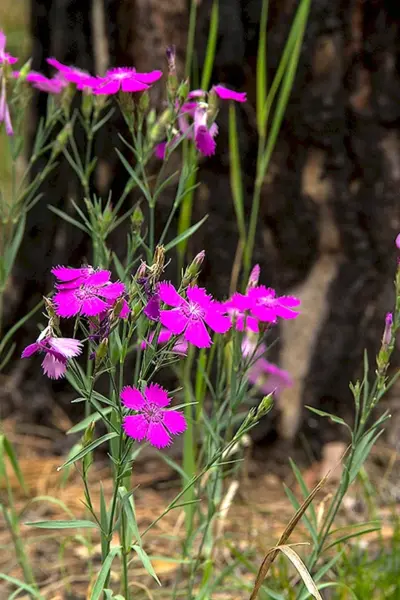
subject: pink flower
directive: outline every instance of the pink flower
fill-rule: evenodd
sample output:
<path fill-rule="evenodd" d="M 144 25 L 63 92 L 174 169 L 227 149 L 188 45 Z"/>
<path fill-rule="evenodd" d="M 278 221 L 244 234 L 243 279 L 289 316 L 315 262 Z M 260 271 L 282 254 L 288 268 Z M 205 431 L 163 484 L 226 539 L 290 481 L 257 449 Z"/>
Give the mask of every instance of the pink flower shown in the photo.
<path fill-rule="evenodd" d="M 253 268 L 250 274 L 247 285 L 247 291 L 252 288 L 256 287 L 258 285 L 260 274 L 260 267 L 257 263 Z"/>
<path fill-rule="evenodd" d="M 26 77 L 26 81 L 30 82 L 36 88 L 44 92 L 55 94 L 59 94 L 63 88 L 67 86 L 67 81 L 59 75 L 52 78 L 51 79 L 37 72 L 31 71 Z"/>
<path fill-rule="evenodd" d="M 250 299 L 246 296 L 236 292 L 229 300 L 224 303 L 224 305 L 235 329 L 239 331 L 251 331 L 258 334 L 259 328 L 257 319 L 249 314 L 251 303 Z"/>
<path fill-rule="evenodd" d="M 224 100 L 231 100 L 236 101 L 242 103 L 246 102 L 247 98 L 246 93 L 242 93 L 231 90 L 222 85 L 215 85 L 212 89 L 216 93 L 218 97 Z"/>
<path fill-rule="evenodd" d="M 257 387 L 262 393 L 267 394 L 274 393 L 279 394 L 284 388 L 293 386 L 293 381 L 289 373 L 276 365 L 266 360 L 263 356 L 266 351 L 266 344 L 260 344 L 256 351 L 256 343 L 246 336 L 242 343 L 243 356 L 252 356 L 254 360 L 247 374 L 248 381 Z"/>
<path fill-rule="evenodd" d="M 172 442 L 171 434 L 177 435 L 185 431 L 187 427 L 186 421 L 184 416 L 180 411 L 174 410 L 165 410 L 170 403 L 167 391 L 157 384 L 150 384 L 144 390 L 143 395 L 137 388 L 130 386 L 124 387 L 121 392 L 121 398 L 124 405 L 128 408 L 137 411 L 135 415 L 126 416 L 123 421 L 123 427 L 126 434 L 137 441 L 148 440 L 154 447 L 161 448 L 168 446 Z"/>
<path fill-rule="evenodd" d="M 218 126 L 213 122 L 209 127 L 207 124 L 208 108 L 206 104 L 198 103 L 194 112 L 194 136 L 196 148 L 205 156 L 210 156 L 215 153 L 216 145 L 214 138 L 218 132 Z"/>
<path fill-rule="evenodd" d="M 5 51 L 6 43 L 6 37 L 3 31 L 1 29 L 0 31 L 0 65 L 3 64 L 10 64 L 8 65 L 15 64 L 18 60 L 18 58 L 14 57 Z"/>
<path fill-rule="evenodd" d="M 96 271 L 90 266 L 77 269 L 61 266 L 52 269 L 52 272 L 61 283 L 56 283 L 57 292 L 54 297 L 57 314 L 62 317 L 70 317 L 80 314 L 87 316 L 96 316 L 108 310 L 125 292 L 125 285 L 120 282 L 111 283 L 110 280 L 111 275 L 110 271 L 102 270 Z"/>
<path fill-rule="evenodd" d="M 59 72 L 65 80 L 76 85 L 77 89 L 81 90 L 92 89 L 98 86 L 101 80 L 98 78 L 91 75 L 85 71 L 73 66 L 68 66 L 60 62 L 54 58 L 47 58 L 48 65 L 49 64 L 59 71 Z"/>
<path fill-rule="evenodd" d="M 397 248 L 400 250 L 400 233 L 399 233 L 396 238 L 395 243 Z"/>
<path fill-rule="evenodd" d="M 187 300 L 181 297 L 171 283 L 167 282 L 163 282 L 159 284 L 159 291 L 160 299 L 166 304 L 175 308 L 171 310 L 160 310 L 160 320 L 163 325 L 175 335 L 179 335 L 183 334 L 184 339 L 188 342 L 198 347 L 209 347 L 212 342 L 205 325 L 206 324 L 214 331 L 218 333 L 224 334 L 230 329 L 231 325 L 230 319 L 222 313 L 226 312 L 222 305 L 214 301 L 210 295 L 208 295 L 204 289 L 197 286 L 190 287 L 186 290 Z"/>
<path fill-rule="evenodd" d="M 188 343 L 182 338 L 178 338 L 172 348 L 172 352 L 179 354 L 186 355 L 188 346 Z M 157 341 L 158 344 L 164 344 L 170 341 L 173 336 L 172 332 L 166 329 L 162 328 L 159 334 Z M 143 350 L 150 344 L 153 342 L 155 336 L 155 332 L 152 332 L 149 337 L 149 340 L 143 340 L 140 345 Z"/>
<path fill-rule="evenodd" d="M 8 136 L 12 136 L 14 132 L 13 129 L 8 105 L 6 99 L 6 83 L 5 78 L 3 75 L 1 78 L 0 107 L 0 123 L 4 121 L 6 133 Z"/>
<path fill-rule="evenodd" d="M 166 156 L 166 152 L 167 142 L 165 141 L 156 145 L 155 148 L 154 153 L 157 159 L 158 158 L 160 160 L 164 160 Z"/>
<path fill-rule="evenodd" d="M 45 352 L 45 357 L 42 363 L 42 367 L 44 372 L 49 378 L 58 379 L 64 376 L 67 368 L 68 359 L 80 355 L 82 348 L 82 343 L 72 338 L 55 338 L 48 334 L 49 332 L 47 328 L 41 333 L 36 342 L 27 346 L 22 353 L 21 357 L 25 358 L 29 357 L 38 352 Z"/>
<path fill-rule="evenodd" d="M 104 77 L 99 79 L 99 84 L 94 90 L 94 94 L 99 94 L 110 95 L 118 93 L 119 91 L 128 92 L 139 92 L 148 89 L 150 85 L 162 77 L 162 72 L 157 70 L 147 73 L 138 73 L 135 68 L 125 67 L 118 67 L 107 71 Z"/>
<path fill-rule="evenodd" d="M 299 313 L 293 309 L 301 303 L 298 298 L 290 296 L 283 296 L 277 297 L 274 289 L 263 286 L 258 286 L 248 291 L 248 298 L 250 299 L 251 303 L 250 309 L 253 315 L 261 321 L 274 323 L 278 317 L 285 319 L 292 319 L 297 317 Z"/>

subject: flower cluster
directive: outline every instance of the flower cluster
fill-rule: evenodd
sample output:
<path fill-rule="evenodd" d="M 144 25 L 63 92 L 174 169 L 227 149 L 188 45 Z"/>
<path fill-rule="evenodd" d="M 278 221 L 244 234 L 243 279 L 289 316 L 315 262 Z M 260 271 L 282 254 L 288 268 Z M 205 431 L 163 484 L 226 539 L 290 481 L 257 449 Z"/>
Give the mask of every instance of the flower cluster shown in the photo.
<path fill-rule="evenodd" d="M 103 339 L 110 334 L 112 318 L 126 318 L 129 313 L 129 307 L 124 297 L 125 291 L 125 285 L 120 282 L 110 283 L 111 273 L 106 270 L 96 270 L 90 266 L 75 268 L 58 266 L 52 269 L 52 273 L 58 281 L 55 285 L 56 291 L 53 299 L 56 317 L 67 318 L 76 316 L 89 318 L 89 329 L 92 333 L 92 339 Z M 22 358 L 27 358 L 37 352 L 46 353 L 42 365 L 44 373 L 50 378 L 57 379 L 65 376 L 68 359 L 78 356 L 82 349 L 82 343 L 74 339 L 54 336 L 53 328 L 50 324 L 34 343 L 25 348 L 22 354 Z"/>
<path fill-rule="evenodd" d="M 135 277 L 136 284 L 142 287 L 144 294 L 142 302 L 143 314 L 152 326 L 157 325 L 157 344 L 171 344 L 171 352 L 185 356 L 190 345 L 200 348 L 209 348 L 212 343 L 210 332 L 223 335 L 233 328 L 243 333 L 242 346 L 243 356 L 253 360 L 247 375 L 250 382 L 266 393 L 277 392 L 291 384 L 290 375 L 264 359 L 265 345 L 258 343 L 258 334 L 271 324 L 276 323 L 278 319 L 292 319 L 298 315 L 299 299 L 289 296 L 278 296 L 274 290 L 258 284 L 259 266 L 253 268 L 245 294 L 235 293 L 225 302 L 218 301 L 196 284 L 199 268 L 204 258 L 204 252 L 199 254 L 186 271 L 183 281 L 189 281 L 178 290 L 168 281 L 159 281 L 164 265 L 163 248 L 156 248 L 154 265 L 149 267 L 143 263 Z M 115 323 L 121 318 L 126 319 L 131 313 L 126 297 L 126 287 L 121 281 L 111 282 L 111 271 L 85 266 L 75 268 L 58 265 L 51 270 L 56 279 L 54 298 L 46 302 L 49 315 L 49 324 L 34 343 L 23 349 L 22 358 L 27 358 L 36 353 L 45 354 L 42 364 L 44 373 L 53 380 L 65 376 L 69 360 L 80 355 L 83 346 L 82 342 L 72 338 L 64 338 L 54 334 L 59 332 L 59 319 L 74 317 L 85 320 L 88 339 L 99 343 L 98 352 L 107 341 Z M 184 417 L 179 411 L 166 409 L 170 401 L 167 391 L 155 384 L 148 384 L 142 392 L 137 388 L 129 386 L 122 389 L 121 398 L 123 405 L 135 414 L 124 415 L 123 426 L 127 435 L 138 441 L 146 439 L 159 449 L 171 443 L 172 436 L 183 432 L 187 426 Z M 154 342 L 156 333 L 154 329 L 149 332 L 148 340 L 141 341 L 141 348 L 145 349 Z M 140 312 L 132 308 L 132 318 L 136 319 Z"/>

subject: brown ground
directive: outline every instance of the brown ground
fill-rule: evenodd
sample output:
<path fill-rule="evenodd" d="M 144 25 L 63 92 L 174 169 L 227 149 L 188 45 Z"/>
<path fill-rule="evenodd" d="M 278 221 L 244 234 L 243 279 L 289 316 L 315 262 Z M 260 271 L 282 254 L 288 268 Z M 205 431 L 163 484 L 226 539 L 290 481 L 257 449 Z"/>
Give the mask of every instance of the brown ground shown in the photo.
<path fill-rule="evenodd" d="M 251 551 L 253 565 L 257 569 L 266 551 L 275 544 L 294 512 L 284 493 L 282 478 L 266 471 L 267 460 L 247 458 L 233 501 L 226 515 L 215 524 L 219 535 L 215 556 L 218 566 L 222 568 L 232 561 L 231 546 L 242 551 Z M 24 496 L 15 477 L 10 476 L 22 522 L 41 520 L 71 518 L 61 508 L 44 497 L 52 496 L 64 503 L 76 518 L 85 518 L 79 474 L 72 470 L 67 482 L 63 484 L 57 468 L 63 461 L 62 457 L 53 455 L 52 450 L 71 423 L 59 416 L 59 430 L 35 426 L 31 430 L 25 424 L 21 432 L 13 419 L 4 422 L 4 431 L 18 452 L 21 467 L 29 489 L 28 498 Z M 87 598 L 100 563 L 100 548 L 96 535 L 86 546 L 81 538 L 73 538 L 70 532 L 58 532 L 34 529 L 22 525 L 22 533 L 34 566 L 35 574 L 41 585 L 43 597 L 47 600 L 64 599 L 75 600 Z M 133 486 L 139 486 L 134 496 L 139 527 L 142 531 L 163 510 L 180 488 L 174 472 L 160 459 L 150 454 L 136 465 L 133 476 Z M 153 564 L 165 590 L 173 581 L 180 566 L 161 557 L 179 557 L 184 521 L 181 509 L 173 510 L 145 536 L 145 548 L 149 555 L 160 557 L 153 560 Z M 394 511 L 389 505 L 397 490 L 390 485 L 397 457 L 382 446 L 369 461 L 368 472 L 372 480 L 379 481 L 382 503 L 381 509 L 383 538 L 390 538 L 392 531 L 389 521 Z M 338 461 L 344 449 L 340 445 L 330 445 L 325 451 L 325 463 L 315 463 L 303 473 L 310 488 L 327 469 L 336 468 L 316 503 L 318 510 L 323 510 L 324 504 L 333 489 L 339 473 Z M 131 572 L 134 598 L 168 598 L 160 589 L 156 590 L 138 561 L 134 561 Z M 16 578 L 21 576 L 4 522 L 0 520 L 0 571 Z M 360 491 L 354 490 L 346 499 L 340 520 L 348 524 L 368 519 Z M 103 483 L 106 499 L 110 498 L 112 486 L 109 468 L 100 458 L 92 468 L 91 474 L 94 505 L 98 506 L 99 481 Z M 250 595 L 224 591 L 213 597 L 228 600 L 246 598 Z M 250 584 L 254 581 L 254 573 L 241 566 L 235 574 Z M 291 543 L 308 540 L 304 530 L 300 525 L 291 536 Z M 293 477 L 286 471 L 285 482 L 299 495 Z M 115 588 L 119 577 L 116 560 L 111 577 Z M 6 600 L 11 592 L 3 586 L 0 590 L 0 598 Z M 4 482 L 0 482 L 0 499 L 6 501 Z M 227 481 L 226 492 L 235 488 L 235 483 Z M 376 534 L 371 534 L 366 538 L 372 543 L 376 538 Z"/>

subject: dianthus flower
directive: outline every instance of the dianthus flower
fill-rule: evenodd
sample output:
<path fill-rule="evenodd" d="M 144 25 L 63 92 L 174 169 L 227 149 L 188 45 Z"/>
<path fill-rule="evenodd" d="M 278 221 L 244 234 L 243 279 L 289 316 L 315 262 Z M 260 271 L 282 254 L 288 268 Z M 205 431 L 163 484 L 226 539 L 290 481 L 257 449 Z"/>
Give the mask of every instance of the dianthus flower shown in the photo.
<path fill-rule="evenodd" d="M 188 347 L 187 341 L 180 337 L 176 341 L 172 348 L 172 352 L 179 354 L 186 355 Z M 173 336 L 172 332 L 166 329 L 162 328 L 157 339 L 157 343 L 161 345 L 169 342 Z M 149 340 L 143 340 L 140 345 L 143 350 L 150 344 L 154 342 L 155 332 L 152 332 L 149 337 Z"/>
<path fill-rule="evenodd" d="M 399 233 L 396 238 L 395 243 L 396 247 L 400 250 L 400 233 Z"/>
<path fill-rule="evenodd" d="M 143 395 L 137 388 L 130 386 L 124 387 L 121 392 L 121 397 L 123 404 L 128 408 L 138 412 L 134 415 L 126 416 L 123 421 L 123 427 L 126 434 L 137 441 L 148 440 L 154 447 L 161 448 L 168 446 L 172 440 L 171 435 L 177 435 L 185 431 L 187 427 L 186 421 L 184 416 L 180 411 L 174 410 L 165 410 L 171 401 L 166 390 L 156 384 L 150 384 L 144 390 Z"/>
<path fill-rule="evenodd" d="M 5 51 L 6 43 L 6 37 L 3 31 L 1 29 L 0 32 L 0 65 L 5 64 L 12 65 L 10 64 L 15 64 L 18 60 L 18 58 L 14 57 L 7 52 Z"/>
<path fill-rule="evenodd" d="M 14 132 L 13 129 L 8 105 L 6 99 L 6 82 L 5 77 L 1 74 L 1 80 L 0 103 L 0 123 L 4 121 L 6 133 L 8 136 L 12 136 Z"/>
<path fill-rule="evenodd" d="M 92 89 L 98 86 L 101 80 L 100 79 L 91 75 L 87 72 L 83 70 L 73 66 L 68 66 L 62 63 L 54 58 L 48 58 L 46 62 L 58 70 L 61 75 L 67 82 L 72 83 L 76 85 L 77 89 L 82 90 Z"/>
<path fill-rule="evenodd" d="M 230 299 L 223 303 L 232 321 L 232 323 L 236 330 L 241 331 L 248 330 L 258 334 L 259 328 L 257 319 L 249 314 L 249 312 L 251 305 L 251 301 L 248 296 L 236 292 Z"/>
<path fill-rule="evenodd" d="M 276 296 L 276 292 L 271 288 L 267 288 L 262 285 L 249 289 L 247 295 L 251 303 L 250 308 L 253 315 L 261 321 L 275 323 L 278 317 L 285 319 L 292 319 L 297 317 L 299 313 L 294 308 L 300 305 L 300 300 L 292 296 Z"/>
<path fill-rule="evenodd" d="M 121 282 L 110 283 L 111 274 L 108 270 L 95 270 L 89 266 L 76 269 L 62 266 L 59 266 L 52 269 L 52 273 L 60 281 L 56 284 L 57 292 L 54 297 L 57 315 L 61 317 L 70 317 L 80 314 L 86 316 L 94 316 L 99 315 L 105 311 L 123 295 L 125 291 L 125 285 Z"/>
<path fill-rule="evenodd" d="M 135 68 L 127 67 L 117 67 L 107 71 L 104 77 L 100 78 L 98 85 L 94 90 L 94 94 L 111 95 L 118 93 L 119 91 L 126 92 L 138 92 L 146 90 L 162 76 L 162 71 L 157 70 L 146 73 L 137 72 Z"/>
<path fill-rule="evenodd" d="M 289 373 L 264 358 L 266 347 L 264 344 L 260 344 L 256 351 L 256 342 L 249 337 L 245 337 L 242 343 L 242 351 L 244 356 L 253 356 L 254 361 L 247 374 L 248 381 L 256 386 L 263 394 L 268 394 L 273 393 L 278 394 L 284 389 L 293 385 L 293 381 Z"/>
<path fill-rule="evenodd" d="M 59 94 L 67 86 L 67 82 L 62 76 L 58 75 L 50 79 L 40 73 L 32 71 L 26 76 L 26 81 L 33 84 L 31 85 L 41 91 L 53 94 Z"/>
<path fill-rule="evenodd" d="M 214 301 L 210 295 L 206 293 L 204 289 L 197 286 L 190 287 L 186 289 L 187 300 L 181 297 L 171 283 L 167 282 L 163 282 L 159 284 L 159 291 L 160 299 L 166 304 L 174 308 L 171 310 L 160 310 L 160 320 L 164 327 L 176 335 L 183 335 L 184 339 L 188 342 L 198 347 L 209 347 L 212 342 L 205 325 L 206 324 L 214 331 L 218 333 L 224 334 L 230 329 L 231 325 L 230 319 L 224 315 L 225 309 L 220 303 Z"/>
<path fill-rule="evenodd" d="M 216 85 L 208 92 L 200 89 L 189 92 L 188 97 L 189 102 L 185 102 L 181 108 L 178 117 L 178 121 L 180 133 L 175 136 L 170 144 L 175 143 L 177 139 L 185 137 L 194 141 L 197 149 L 205 156 L 210 156 L 215 153 L 216 145 L 215 138 L 218 133 L 218 125 L 214 122 L 209 123 L 210 113 L 209 104 L 204 100 L 208 97 L 210 100 L 210 95 L 214 94 L 223 100 L 230 100 L 242 103 L 246 101 L 246 93 L 242 93 L 231 90 L 221 85 Z M 164 141 L 156 145 L 155 150 L 156 157 L 160 159 L 165 159 L 166 151 L 168 144 Z M 193 128 L 188 119 L 192 120 Z"/>
<path fill-rule="evenodd" d="M 81 352 L 82 348 L 82 343 L 72 338 L 57 338 L 52 336 L 47 328 L 41 333 L 36 342 L 27 346 L 22 353 L 21 357 L 25 358 L 29 357 L 38 352 L 45 353 L 45 357 L 42 363 L 42 367 L 44 372 L 49 378 L 58 379 L 64 376 L 67 368 L 68 359 L 78 356 Z"/>

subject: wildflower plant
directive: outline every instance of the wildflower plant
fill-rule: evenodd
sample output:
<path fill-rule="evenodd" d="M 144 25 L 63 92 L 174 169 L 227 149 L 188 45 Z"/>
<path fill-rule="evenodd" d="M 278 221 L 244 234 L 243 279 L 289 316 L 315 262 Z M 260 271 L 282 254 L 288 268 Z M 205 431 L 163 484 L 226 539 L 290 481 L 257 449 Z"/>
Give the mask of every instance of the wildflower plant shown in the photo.
<path fill-rule="evenodd" d="M 80 181 L 83 199 L 73 199 L 74 215 L 50 207 L 59 217 L 84 231 L 91 240 L 90 264 L 53 265 L 54 286 L 46 298 L 41 331 L 23 351 L 22 358 L 36 361 L 39 353 L 44 375 L 52 379 L 66 378 L 78 396 L 73 401 L 82 405 L 86 417 L 69 431 L 82 437 L 60 469 L 76 466 L 81 476 L 87 518 L 28 523 L 34 528 L 94 530 L 101 541 L 101 567 L 91 585 L 90 599 L 131 597 L 132 558 L 140 560 L 148 574 L 160 583 L 146 550 L 146 535 L 170 510 L 184 510 L 185 534 L 181 550 L 180 569 L 172 597 L 209 598 L 221 579 L 212 566 L 217 539 L 219 511 L 226 500 L 226 478 L 237 481 L 249 432 L 272 407 L 274 394 L 292 384 L 290 375 L 267 360 L 268 334 L 280 320 L 294 320 L 302 309 L 298 298 L 282 295 L 260 283 L 260 268 L 251 264 L 261 187 L 280 126 L 296 68 L 310 2 L 301 1 L 278 72 L 268 95 L 265 90 L 265 47 L 266 3 L 263 3 L 258 67 L 257 120 L 260 141 L 253 201 L 249 224 L 245 223 L 234 106 L 246 103 L 246 94 L 218 83 L 210 86 L 212 61 L 207 58 L 199 90 L 190 88 L 190 77 L 179 83 L 173 48 L 167 50 L 168 73 L 164 80 L 160 69 L 143 74 L 131 66 L 114 68 L 101 77 L 48 57 L 55 74 L 49 78 L 29 70 L 29 64 L 11 74 L 11 60 L 0 37 L 0 64 L 4 98 L 10 98 L 10 112 L 0 104 L 14 164 L 23 149 L 18 133 L 11 132 L 10 119 L 19 132 L 24 121 L 18 105 L 31 86 L 49 94 L 48 117 L 40 127 L 23 183 L 38 156 L 48 156 L 47 167 L 27 185 L 13 183 L 12 206 L 19 218 L 10 220 L 10 230 L 4 243 L 13 249 L 1 263 L 0 299 L 11 270 L 23 231 L 27 211 L 37 199 L 37 189 L 62 152 Z M 191 204 L 196 183 L 198 161 L 216 152 L 219 103 L 229 103 L 230 125 L 231 181 L 243 266 L 242 284 L 230 294 L 224 289 L 216 299 L 200 283 L 202 263 L 208 258 L 206 249 L 189 262 L 185 253 L 187 240 L 204 224 L 207 214 L 198 223 L 191 224 Z M 387 369 L 400 319 L 398 303 L 392 319 L 388 317 L 377 369 L 377 383 L 370 389 L 366 380 L 353 388 L 356 404 L 356 421 L 348 470 L 321 530 L 313 532 L 314 549 L 307 566 L 314 573 L 344 494 L 375 440 L 386 415 L 368 428 L 367 421 L 388 386 Z M 144 530 L 139 530 L 135 512 L 135 490 L 132 481 L 137 456 L 149 444 L 181 477 L 182 487 L 174 499 Z M 98 132 L 118 109 L 127 127 L 120 137 L 124 151 L 115 150 L 128 176 L 121 197 L 102 199 L 93 194 L 92 178 L 97 165 L 93 147 Z M 107 449 L 114 482 L 111 495 L 89 480 L 94 451 L 101 447 Z M 154 208 L 167 187 L 175 191 L 163 232 L 157 237 Z M 29 588 L 34 597 L 42 597 L 20 545 L 19 531 L 15 525 L 12 529 L 16 552 Z M 110 244 L 110 233 L 123 229 L 127 239 L 125 256 L 117 256 Z M 165 83 L 166 98 L 160 113 L 151 107 L 151 87 Z M 213 3 L 208 58 L 215 52 L 219 4 Z M 181 465 L 167 454 L 167 447 L 180 441 L 183 449 Z M 167 169 L 172 153 L 180 153 L 183 167 L 171 175 Z M 189 31 L 188 57 L 192 52 L 196 5 L 193 1 Z M 177 377 L 174 391 L 159 385 L 167 371 Z M 117 558 L 121 568 L 120 583 L 114 586 L 110 571 Z M 165 269 L 170 260 L 179 276 L 173 282 L 166 278 Z M 279 94 L 269 136 L 266 127 L 280 85 Z M 86 138 L 82 149 L 76 142 L 76 127 L 82 128 Z M 93 505 L 93 485 L 100 488 L 100 510 Z M 171 234 L 171 223 L 179 215 L 178 234 Z M 128 204 L 133 191 L 138 197 L 137 204 Z M 253 598 L 262 584 L 263 576 L 257 580 Z M 57 127 L 56 140 L 48 141 Z M 400 303 L 400 274 L 397 290 Z"/>

